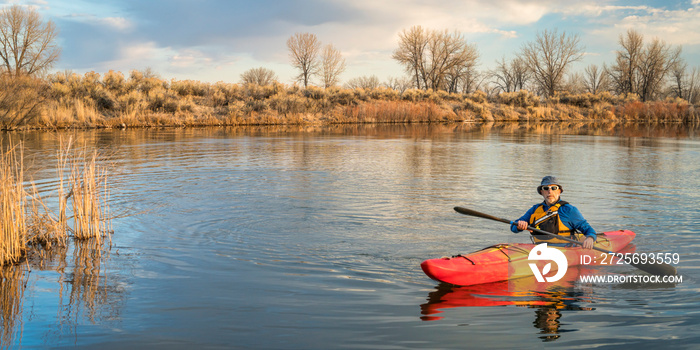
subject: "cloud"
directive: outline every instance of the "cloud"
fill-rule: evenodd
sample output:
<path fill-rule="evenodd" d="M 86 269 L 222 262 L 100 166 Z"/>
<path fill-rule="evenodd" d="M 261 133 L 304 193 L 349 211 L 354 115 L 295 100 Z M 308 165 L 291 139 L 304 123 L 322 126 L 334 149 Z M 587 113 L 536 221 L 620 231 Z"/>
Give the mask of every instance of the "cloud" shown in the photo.
<path fill-rule="evenodd" d="M 359 0 L 352 2 L 336 0 L 305 0 L 290 2 L 263 0 L 253 2 L 162 0 L 127 0 L 118 7 L 112 2 L 101 3 L 92 13 L 76 13 L 77 8 L 87 9 L 91 6 L 72 5 L 63 11 L 73 11 L 63 18 L 74 25 L 82 23 L 82 32 L 72 31 L 71 38 L 77 46 L 84 41 L 93 43 L 98 35 L 107 43 L 132 42 L 148 42 L 153 46 L 173 51 L 172 61 L 180 64 L 198 48 L 207 47 L 209 57 L 215 57 L 214 50 L 220 50 L 219 58 L 235 53 L 245 53 L 264 61 L 287 62 L 285 40 L 295 32 L 315 32 L 323 42 L 335 44 L 342 52 L 350 53 L 348 59 L 355 57 L 389 57 L 396 44 L 396 38 L 399 31 L 414 25 L 422 25 L 435 29 L 458 29 L 470 38 L 470 34 L 490 34 L 507 39 L 519 36 L 511 25 L 533 23 L 548 12 L 548 3 L 539 1 L 494 0 L 486 3 L 475 0 L 450 0 L 440 6 L 420 0 L 405 0 L 391 3 L 372 0 Z"/>
<path fill-rule="evenodd" d="M 485 35 L 508 40 L 519 36 L 513 25 L 534 23 L 550 11 L 548 1 L 536 1 L 494 0 L 486 2 L 475 0 L 448 0 L 438 5 L 420 0 L 402 0 L 390 3 L 373 0 L 358 0 L 351 2 L 339 0 L 302 0 L 291 2 L 261 0 L 254 2 L 163 0 L 127 0 L 117 3 L 108 1 L 93 5 L 76 0 L 76 2 L 53 2 L 54 9 L 62 12 L 60 28 L 64 42 L 64 64 L 73 69 L 115 69 L 125 71 L 150 66 L 163 73 L 170 72 L 178 75 L 211 69 L 233 69 L 235 77 L 252 64 L 289 68 L 286 46 L 286 39 L 295 32 L 314 32 L 324 44 L 331 43 L 341 51 L 350 67 L 347 75 L 384 74 L 395 64 L 391 59 L 399 31 L 414 25 L 421 25 L 433 29 L 460 30 L 470 42 L 475 42 L 475 35 Z M 294 74 L 288 71 L 277 73 L 283 81 Z M 402 74 L 399 66 L 393 75 Z"/>
<path fill-rule="evenodd" d="M 498 17 L 500 14 L 505 22 L 524 25 L 538 22 L 542 17 L 556 9 L 552 4 L 545 1 L 535 1 L 531 2 L 523 1 L 514 1 L 498 2 L 497 0 L 493 17 Z"/>
<path fill-rule="evenodd" d="M 191 49 L 184 49 L 186 50 L 181 50 L 175 53 L 169 57 L 169 61 L 171 66 L 179 68 L 190 68 L 204 64 L 212 64 L 212 59 L 204 54 L 200 51 Z"/>
<path fill-rule="evenodd" d="M 607 9 L 609 15 L 595 20 L 601 24 L 600 29 L 593 30 L 592 32 L 602 36 L 616 37 L 628 29 L 633 29 L 650 38 L 656 37 L 674 45 L 700 45 L 700 33 L 697 29 L 700 22 L 700 0 L 694 0 L 692 8 L 670 10 L 662 8 L 656 8 L 644 6 L 636 7 L 617 7 Z"/>
<path fill-rule="evenodd" d="M 147 61 L 156 58 L 166 56 L 162 53 L 168 49 L 159 48 L 154 42 L 143 42 L 128 46 L 121 47 L 121 53 L 120 57 L 127 57 L 135 61 Z"/>
<path fill-rule="evenodd" d="M 600 16 L 607 13 L 636 12 L 652 12 L 656 9 L 646 6 L 625 6 L 605 5 L 601 5 L 593 3 L 578 3 L 574 6 L 563 7 L 559 12 L 568 15 L 580 15 L 592 17 Z"/>
<path fill-rule="evenodd" d="M 379 2 L 385 4 L 381 11 L 387 15 L 393 13 L 393 17 L 404 20 L 419 21 L 432 17 L 435 24 L 442 24 L 438 27 L 450 26 L 458 22 L 476 20 L 480 22 L 492 23 L 496 25 L 509 24 L 528 24 L 536 22 L 553 9 L 555 4 L 551 1 L 536 1 L 494 0 L 490 1 L 470 0 L 452 0 L 442 1 L 440 6 L 418 0 L 404 0 L 399 3 L 393 2 Z M 367 6 L 364 1 L 354 2 L 363 8 Z M 395 11 L 400 7 L 403 11 Z M 370 2 L 373 0 L 364 0 Z"/>
<path fill-rule="evenodd" d="M 648 16 L 629 16 L 625 18 L 618 24 L 614 27 L 628 29 L 635 29 L 650 37 L 657 37 L 671 44 L 680 45 L 695 45 L 700 44 L 700 33 L 697 29 L 700 22 L 700 11 L 664 11 Z"/>
<path fill-rule="evenodd" d="M 122 32 L 130 30 L 134 28 L 134 23 L 131 21 L 123 17 L 99 17 L 91 14 L 79 13 L 72 13 L 63 17 L 68 21 L 82 23 L 96 27 L 104 27 L 108 29 L 115 29 Z"/>
<path fill-rule="evenodd" d="M 240 1 L 213 0 L 194 2 L 186 0 L 108 0 L 100 2 L 81 0 L 55 0 L 48 5 L 60 30 L 64 68 L 131 70 L 149 66 L 162 73 L 195 78 L 195 74 L 221 79 L 224 71 L 235 80 L 241 72 L 253 67 L 273 67 L 284 82 L 294 75 L 287 56 L 286 40 L 297 31 L 315 33 L 323 43 L 335 45 L 347 60 L 348 77 L 374 74 L 381 76 L 401 74 L 401 69 L 391 58 L 400 31 L 418 25 L 432 29 L 459 30 L 469 42 L 476 44 L 482 55 L 481 62 L 488 62 L 515 49 L 525 41 L 533 38 L 536 30 L 558 28 L 569 33 L 580 34 L 592 56 L 614 50 L 617 36 L 629 28 L 635 28 L 649 38 L 658 36 L 672 44 L 694 45 L 700 41 L 697 29 L 700 0 L 684 3 L 691 9 L 667 9 L 652 3 L 631 6 L 617 0 L 594 0 L 576 3 L 551 0 L 444 0 L 438 3 L 426 0 L 396 0 L 391 2 L 371 0 L 313 0 L 279 1 L 272 0 Z"/>
<path fill-rule="evenodd" d="M 105 18 L 97 19 L 97 23 L 101 23 L 114 28 L 123 31 L 133 28 L 133 23 L 127 19 L 122 17 L 107 17 Z"/>

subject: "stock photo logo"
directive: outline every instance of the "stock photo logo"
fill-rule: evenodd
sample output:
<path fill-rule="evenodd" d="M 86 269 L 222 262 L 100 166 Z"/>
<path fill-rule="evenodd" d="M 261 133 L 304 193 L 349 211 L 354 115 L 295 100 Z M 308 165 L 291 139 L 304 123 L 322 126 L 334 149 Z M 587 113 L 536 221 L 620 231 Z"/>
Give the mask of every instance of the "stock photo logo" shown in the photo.
<path fill-rule="evenodd" d="M 536 263 L 529 263 L 529 265 L 538 282 L 556 282 L 564 276 L 568 267 L 568 263 L 564 254 L 557 249 L 548 247 L 546 242 L 536 245 L 529 253 L 528 260 L 533 261 L 533 260 L 538 261 L 547 260 L 551 261 L 544 266 L 542 271 L 539 270 Z M 557 272 L 554 276 L 544 277 L 546 275 L 552 270 L 552 262 L 557 263 Z"/>

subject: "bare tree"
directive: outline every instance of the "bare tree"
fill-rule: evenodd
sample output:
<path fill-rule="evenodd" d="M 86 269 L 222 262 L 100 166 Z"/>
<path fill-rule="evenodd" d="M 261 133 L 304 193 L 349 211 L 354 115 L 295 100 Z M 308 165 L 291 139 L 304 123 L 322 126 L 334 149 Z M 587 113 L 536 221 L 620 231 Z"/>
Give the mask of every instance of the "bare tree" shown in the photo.
<path fill-rule="evenodd" d="M 616 63 L 609 69 L 611 80 L 617 93 L 636 93 L 644 102 L 658 97 L 663 87 L 662 84 L 680 60 L 681 47 L 673 48 L 660 39 L 655 38 L 645 46 L 643 35 L 633 30 L 628 30 L 625 35 L 620 35 L 619 43 L 622 48 L 616 52 Z"/>
<path fill-rule="evenodd" d="M 0 11 L 0 58 L 2 62 L 4 72 L 13 76 L 30 75 L 43 72 L 50 68 L 59 58 L 60 50 L 55 43 L 58 32 L 52 20 L 44 23 L 35 9 L 18 5 L 13 5 Z"/>
<path fill-rule="evenodd" d="M 504 56 L 500 61 L 496 61 L 497 65 L 495 69 L 489 72 L 489 76 L 494 84 L 497 90 L 503 92 L 512 92 L 522 90 L 531 78 L 530 73 L 524 61 L 521 57 L 517 57 L 507 62 Z"/>
<path fill-rule="evenodd" d="M 323 79 L 324 87 L 327 88 L 338 84 L 340 80 L 340 76 L 345 70 L 346 66 L 345 61 L 342 57 L 341 53 L 332 44 L 328 44 L 323 49 L 321 56 L 321 64 L 320 71 Z"/>
<path fill-rule="evenodd" d="M 429 88 L 436 90 L 450 90 L 452 86 L 457 86 L 463 72 L 473 70 L 479 55 L 475 46 L 467 43 L 462 34 L 458 32 L 450 33 L 447 30 L 443 31 L 433 31 L 430 36 L 428 47 L 427 65 L 423 66 L 425 85 Z"/>
<path fill-rule="evenodd" d="M 540 89 L 548 96 L 553 96 L 556 90 L 559 89 L 564 78 L 567 70 L 571 63 L 580 60 L 583 54 L 583 48 L 579 42 L 580 40 L 578 35 L 569 35 L 564 31 L 560 35 L 556 29 L 553 31 L 544 30 L 546 31 L 537 34 L 535 41 L 529 42 L 524 45 L 522 49 L 522 56 L 531 72 L 534 79 Z"/>
<path fill-rule="evenodd" d="M 410 74 L 414 79 L 416 88 L 423 88 L 422 83 L 424 74 L 422 73 L 425 53 L 428 43 L 429 32 L 420 26 L 414 26 L 407 30 L 402 30 L 399 34 L 399 48 L 393 53 L 392 57 L 405 67 L 406 72 Z"/>
<path fill-rule="evenodd" d="M 613 87 L 618 94 L 636 93 L 638 89 L 637 75 L 637 71 L 640 64 L 643 48 L 643 37 L 639 32 L 629 29 L 624 36 L 620 34 L 618 42 L 622 48 L 616 52 L 616 62 L 608 71 L 612 81 Z"/>
<path fill-rule="evenodd" d="M 492 81 L 495 85 L 497 89 L 503 92 L 510 92 L 515 91 L 515 79 L 510 69 L 509 64 L 505 62 L 505 57 L 502 57 L 500 61 L 496 61 L 497 65 L 495 69 L 489 72 L 490 76 L 492 77 Z"/>
<path fill-rule="evenodd" d="M 368 90 L 375 89 L 381 86 L 378 77 L 374 75 L 368 76 L 357 77 L 349 80 L 345 85 L 347 88 L 354 89 L 360 88 Z"/>
<path fill-rule="evenodd" d="M 519 58 L 514 58 L 511 62 L 511 71 L 514 77 L 515 89 L 516 91 L 525 89 L 527 84 L 531 81 L 532 77 L 531 73 L 528 69 L 526 62 L 522 58 L 518 57 Z"/>
<path fill-rule="evenodd" d="M 462 64 L 457 64 L 450 68 L 445 74 L 445 82 L 446 80 L 445 88 L 448 92 L 453 93 L 461 92 L 466 93 L 471 92 L 477 88 L 481 75 L 477 72 L 476 67 L 478 56 L 475 46 L 471 48 L 474 50 L 469 50 L 468 55 L 477 55 L 472 59 L 465 59 Z"/>
<path fill-rule="evenodd" d="M 686 100 L 693 104 L 697 105 L 700 101 L 700 70 L 695 66 L 687 76 L 684 84 L 686 87 Z"/>
<path fill-rule="evenodd" d="M 665 79 L 680 59 L 681 48 L 680 46 L 674 49 L 663 41 L 655 37 L 646 47 L 641 57 L 639 69 L 639 86 L 637 92 L 643 101 L 647 101 L 656 98 L 661 91 Z"/>
<path fill-rule="evenodd" d="M 683 61 L 678 61 L 671 71 L 672 78 L 671 91 L 674 96 L 686 100 L 690 103 L 695 104 L 700 102 L 700 71 L 696 66 L 689 72 L 687 68 L 687 63 Z"/>
<path fill-rule="evenodd" d="M 321 44 L 316 35 L 309 33 L 296 33 L 288 39 L 287 46 L 290 52 L 290 56 L 293 66 L 301 71 L 296 80 L 302 82 L 305 88 L 308 86 L 311 76 L 317 73 L 318 69 L 318 56 Z"/>
<path fill-rule="evenodd" d="M 241 82 L 244 84 L 254 84 L 262 86 L 272 85 L 271 84 L 278 80 L 276 74 L 271 70 L 263 67 L 259 67 L 250 69 L 241 74 Z"/>
<path fill-rule="evenodd" d="M 586 91 L 590 93 L 595 94 L 608 90 L 610 85 L 609 80 L 609 76 L 606 72 L 606 68 L 604 65 L 602 69 L 597 66 L 598 65 L 591 64 L 584 69 L 583 77 L 582 77 L 584 86 Z"/>
<path fill-rule="evenodd" d="M 402 31 L 399 35 L 399 47 L 394 53 L 392 57 L 404 66 L 405 70 L 412 76 L 418 88 L 438 90 L 456 91 L 462 84 L 461 82 L 469 76 L 474 76 L 474 68 L 479 56 L 476 46 L 468 44 L 461 33 L 444 31 L 428 31 L 419 26 L 415 26 L 407 30 Z"/>
<path fill-rule="evenodd" d="M 672 80 L 670 88 L 672 94 L 676 97 L 681 98 L 685 98 L 684 89 L 685 91 L 684 81 L 686 73 L 687 65 L 685 61 L 680 60 L 672 69 L 671 72 Z"/>
<path fill-rule="evenodd" d="M 411 77 L 401 77 L 397 78 L 393 77 L 390 77 L 385 85 L 390 88 L 402 93 L 407 90 L 413 88 L 415 83 Z"/>
<path fill-rule="evenodd" d="M 470 67 L 472 68 L 467 70 L 461 76 L 458 82 L 459 87 L 451 92 L 472 93 L 480 89 L 488 76 L 485 74 L 479 73 L 474 67 Z"/>
<path fill-rule="evenodd" d="M 574 94 L 580 94 L 586 92 L 586 85 L 584 81 L 584 76 L 579 72 L 568 73 L 566 78 L 564 90 Z"/>

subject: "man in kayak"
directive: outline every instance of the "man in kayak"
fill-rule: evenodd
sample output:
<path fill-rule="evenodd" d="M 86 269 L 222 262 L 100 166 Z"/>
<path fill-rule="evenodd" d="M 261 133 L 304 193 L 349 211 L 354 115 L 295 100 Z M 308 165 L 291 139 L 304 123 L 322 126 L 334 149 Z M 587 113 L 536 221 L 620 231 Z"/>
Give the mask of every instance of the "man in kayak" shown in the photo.
<path fill-rule="evenodd" d="M 537 188 L 538 193 L 543 196 L 544 202 L 535 205 L 531 208 L 520 218 L 511 225 L 511 230 L 516 233 L 527 229 L 528 225 L 568 238 L 582 240 L 584 249 L 591 249 L 596 241 L 596 232 L 583 217 L 579 210 L 575 207 L 567 202 L 561 200 L 560 196 L 563 190 L 556 177 L 552 176 L 545 176 Z M 541 243 L 545 242 L 555 246 L 564 246 L 570 243 L 551 236 L 532 234 L 535 243 Z"/>

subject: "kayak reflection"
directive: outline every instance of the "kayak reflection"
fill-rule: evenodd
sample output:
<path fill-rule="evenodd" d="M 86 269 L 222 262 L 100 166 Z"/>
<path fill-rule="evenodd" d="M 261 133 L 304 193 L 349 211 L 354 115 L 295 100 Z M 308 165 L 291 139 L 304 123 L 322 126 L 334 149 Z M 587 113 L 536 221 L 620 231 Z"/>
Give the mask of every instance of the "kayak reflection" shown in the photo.
<path fill-rule="evenodd" d="M 440 282 L 433 291 L 428 294 L 427 303 L 420 305 L 422 315 L 421 319 L 425 321 L 435 321 L 445 318 L 441 315 L 446 309 L 466 307 L 483 307 L 512 305 L 518 307 L 526 307 L 535 309 L 535 317 L 533 324 L 539 331 L 540 338 L 544 341 L 552 341 L 558 339 L 562 333 L 574 331 L 576 329 L 562 329 L 561 324 L 562 310 L 577 311 L 591 311 L 596 309 L 586 306 L 592 298 L 592 289 L 578 282 L 580 276 L 602 274 L 606 273 L 607 266 L 570 266 L 564 276 L 559 281 L 541 283 L 533 276 L 491 283 L 468 286 L 459 286 Z M 635 246 L 631 244 L 623 252 L 631 252 L 635 250 Z"/>
<path fill-rule="evenodd" d="M 443 320 L 443 316 L 436 316 L 450 308 L 499 306 L 510 305 L 535 308 L 535 319 L 533 323 L 540 330 L 539 334 L 543 334 L 542 339 L 547 341 L 559 338 L 561 332 L 571 331 L 560 329 L 561 310 L 593 310 L 592 308 L 579 306 L 582 301 L 590 298 L 590 291 L 574 289 L 574 283 L 582 273 L 589 273 L 591 268 L 585 268 L 574 266 L 569 268 L 561 280 L 551 283 L 539 283 L 533 276 L 506 281 L 470 286 L 459 286 L 441 283 L 437 286 L 435 291 L 429 293 L 427 303 L 421 305 L 422 320 L 427 321 Z"/>

